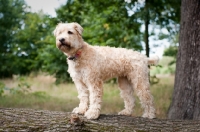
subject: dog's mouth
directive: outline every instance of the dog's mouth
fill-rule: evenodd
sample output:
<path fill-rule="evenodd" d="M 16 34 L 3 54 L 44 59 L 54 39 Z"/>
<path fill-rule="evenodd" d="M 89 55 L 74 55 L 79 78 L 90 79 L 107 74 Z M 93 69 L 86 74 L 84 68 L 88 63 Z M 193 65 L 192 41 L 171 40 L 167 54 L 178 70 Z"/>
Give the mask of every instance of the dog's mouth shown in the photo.
<path fill-rule="evenodd" d="M 67 49 L 71 48 L 71 45 L 69 43 L 63 42 L 59 42 L 58 47 L 60 49 L 65 48 L 69 48 Z"/>

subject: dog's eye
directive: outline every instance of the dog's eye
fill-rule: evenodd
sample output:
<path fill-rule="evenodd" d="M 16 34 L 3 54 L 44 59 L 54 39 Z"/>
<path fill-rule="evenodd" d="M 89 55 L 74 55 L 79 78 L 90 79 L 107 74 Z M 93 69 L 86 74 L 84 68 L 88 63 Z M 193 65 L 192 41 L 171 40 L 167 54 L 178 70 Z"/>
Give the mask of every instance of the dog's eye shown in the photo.
<path fill-rule="evenodd" d="M 73 32 L 69 31 L 68 30 L 68 34 L 73 34 Z"/>

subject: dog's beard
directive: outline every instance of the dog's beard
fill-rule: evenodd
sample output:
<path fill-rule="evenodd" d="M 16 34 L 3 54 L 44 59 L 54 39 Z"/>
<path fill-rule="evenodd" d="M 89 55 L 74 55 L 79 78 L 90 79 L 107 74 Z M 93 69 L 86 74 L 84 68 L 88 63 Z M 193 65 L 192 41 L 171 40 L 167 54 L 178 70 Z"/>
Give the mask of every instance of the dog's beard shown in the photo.
<path fill-rule="evenodd" d="M 70 44 L 65 42 L 61 43 L 59 42 L 57 45 L 58 49 L 64 52 L 68 51 L 72 48 Z"/>

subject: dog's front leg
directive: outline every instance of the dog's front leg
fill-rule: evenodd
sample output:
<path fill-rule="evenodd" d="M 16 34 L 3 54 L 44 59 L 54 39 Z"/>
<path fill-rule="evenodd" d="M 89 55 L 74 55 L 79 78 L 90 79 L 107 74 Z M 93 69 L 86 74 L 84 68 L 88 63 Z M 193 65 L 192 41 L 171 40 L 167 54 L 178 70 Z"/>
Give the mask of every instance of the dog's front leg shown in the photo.
<path fill-rule="evenodd" d="M 97 119 L 99 117 L 101 108 L 102 97 L 103 91 L 103 82 L 101 81 L 96 81 L 98 82 L 92 81 L 93 82 L 89 84 L 89 90 L 90 98 L 89 96 L 90 100 L 90 106 L 88 110 L 85 114 L 85 117 L 88 119 Z"/>
<path fill-rule="evenodd" d="M 80 81 L 76 81 L 78 80 L 74 81 L 78 92 L 78 97 L 80 100 L 79 106 L 73 109 L 72 113 L 82 114 L 86 114 L 84 113 L 88 110 L 89 96 L 88 90 L 84 83 L 83 83 Z"/>

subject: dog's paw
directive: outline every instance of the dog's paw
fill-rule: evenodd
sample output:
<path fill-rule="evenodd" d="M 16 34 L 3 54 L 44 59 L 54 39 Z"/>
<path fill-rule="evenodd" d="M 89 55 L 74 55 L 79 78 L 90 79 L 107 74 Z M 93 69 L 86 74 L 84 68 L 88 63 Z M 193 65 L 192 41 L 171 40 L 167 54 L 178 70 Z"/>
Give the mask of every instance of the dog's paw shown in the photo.
<path fill-rule="evenodd" d="M 73 109 L 72 113 L 81 114 L 83 115 L 83 113 L 84 115 L 87 110 L 87 108 L 83 108 L 77 107 Z"/>
<path fill-rule="evenodd" d="M 85 114 L 84 116 L 88 119 L 97 119 L 98 118 L 100 114 L 100 110 L 98 109 L 89 109 Z"/>
<path fill-rule="evenodd" d="M 130 116 L 132 114 L 132 110 L 125 109 L 123 110 L 122 111 L 117 114 L 119 115 L 126 115 Z"/>
<path fill-rule="evenodd" d="M 156 118 L 155 113 L 144 113 L 142 116 L 143 118 L 147 118 L 152 119 Z"/>

